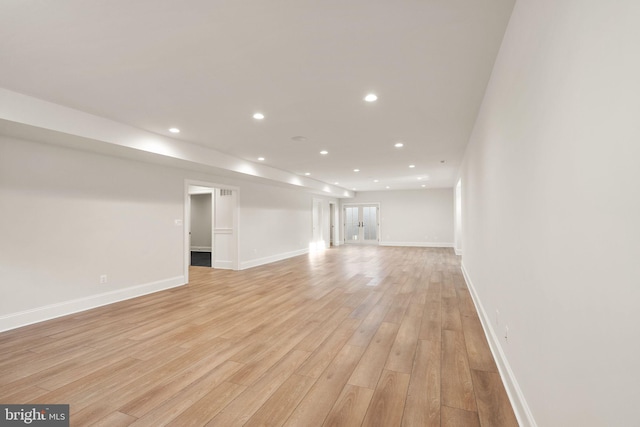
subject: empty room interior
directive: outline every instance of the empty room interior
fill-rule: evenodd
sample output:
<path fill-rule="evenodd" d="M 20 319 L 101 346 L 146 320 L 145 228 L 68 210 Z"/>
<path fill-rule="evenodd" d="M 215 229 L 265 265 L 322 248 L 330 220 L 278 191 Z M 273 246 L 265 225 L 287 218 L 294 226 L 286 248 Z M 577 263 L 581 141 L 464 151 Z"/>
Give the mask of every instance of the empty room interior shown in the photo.
<path fill-rule="evenodd" d="M 0 6 L 0 405 L 24 412 L 0 411 L 0 425 L 40 405 L 68 405 L 68 426 L 628 426 L 640 424 L 636 411 L 640 353 L 640 224 L 640 2 L 631 0 L 333 1 L 63 1 L 6 0 Z"/>

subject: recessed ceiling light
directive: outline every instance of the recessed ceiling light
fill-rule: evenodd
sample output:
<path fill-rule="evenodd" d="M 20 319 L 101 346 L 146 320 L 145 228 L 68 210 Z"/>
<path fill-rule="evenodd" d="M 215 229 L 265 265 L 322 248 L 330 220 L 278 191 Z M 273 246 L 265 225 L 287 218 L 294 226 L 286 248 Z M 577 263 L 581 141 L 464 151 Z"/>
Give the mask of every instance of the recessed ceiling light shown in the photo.
<path fill-rule="evenodd" d="M 356 190 L 355 186 L 354 188 L 352 188 L 353 191 L 357 191 Z"/>
<path fill-rule="evenodd" d="M 254 114 L 253 113 L 253 118 L 259 120 L 261 120 L 265 118 L 264 114 L 258 112 Z"/>
<path fill-rule="evenodd" d="M 426 184 L 422 184 L 421 187 L 424 187 L 422 188 L 426 187 Z"/>
<path fill-rule="evenodd" d="M 372 181 L 375 183 L 380 182 L 378 181 L 380 180 L 376 179 Z"/>
<path fill-rule="evenodd" d="M 417 177 L 417 180 L 422 180 L 422 177 Z"/>
<path fill-rule="evenodd" d="M 384 188 L 389 189 L 390 189 L 390 186 L 387 186 Z"/>
<path fill-rule="evenodd" d="M 324 150 L 320 151 L 320 154 L 323 155 L 327 155 L 328 153 L 328 151 L 327 150 Z"/>
<path fill-rule="evenodd" d="M 370 93 L 365 96 L 364 100 L 368 102 L 375 102 L 378 98 L 376 94 Z"/>
<path fill-rule="evenodd" d="M 264 161 L 266 159 L 263 157 L 258 157 L 259 162 L 260 161 Z"/>
<path fill-rule="evenodd" d="M 353 169 L 354 172 L 360 172 L 360 170 L 358 169 Z"/>
<path fill-rule="evenodd" d="M 178 133 L 180 133 L 180 129 L 173 127 L 171 128 L 169 128 L 169 132 L 177 134 Z"/>
<path fill-rule="evenodd" d="M 312 174 L 310 172 L 306 172 L 305 175 L 305 176 L 309 176 Z"/>
<path fill-rule="evenodd" d="M 334 185 L 339 185 L 339 182 L 334 182 Z"/>
<path fill-rule="evenodd" d="M 416 165 L 413 164 L 409 165 L 409 168 L 415 168 L 415 166 Z"/>
<path fill-rule="evenodd" d="M 398 142 L 394 144 L 394 147 L 399 148 L 401 148 L 405 145 L 401 142 Z"/>

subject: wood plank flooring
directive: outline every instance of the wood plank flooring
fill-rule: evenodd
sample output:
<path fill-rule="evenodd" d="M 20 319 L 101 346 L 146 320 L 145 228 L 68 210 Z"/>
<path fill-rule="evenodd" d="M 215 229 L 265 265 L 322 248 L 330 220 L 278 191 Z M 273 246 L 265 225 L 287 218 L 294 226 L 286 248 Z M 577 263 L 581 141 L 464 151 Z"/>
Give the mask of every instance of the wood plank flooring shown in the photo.
<path fill-rule="evenodd" d="M 70 403 L 72 426 L 400 426 L 518 426 L 460 270 L 459 260 L 450 249 L 343 246 L 239 272 L 192 267 L 189 285 L 0 334 L 0 403 Z"/>

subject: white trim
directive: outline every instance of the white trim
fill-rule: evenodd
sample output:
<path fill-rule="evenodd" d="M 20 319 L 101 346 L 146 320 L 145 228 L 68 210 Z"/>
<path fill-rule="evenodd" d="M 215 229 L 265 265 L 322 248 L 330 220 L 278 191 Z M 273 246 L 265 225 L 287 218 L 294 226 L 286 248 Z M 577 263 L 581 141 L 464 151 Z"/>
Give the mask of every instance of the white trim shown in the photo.
<path fill-rule="evenodd" d="M 240 263 L 240 270 L 246 269 L 279 261 L 297 256 L 303 255 L 309 253 L 309 248 L 283 253 L 261 258 L 251 260 Z"/>
<path fill-rule="evenodd" d="M 455 255 L 461 256 L 462 254 L 462 250 L 457 248 L 454 248 Z"/>
<path fill-rule="evenodd" d="M 525 427 L 536 427 L 537 425 L 513 372 L 503 351 L 498 336 L 492 327 L 492 322 L 484 309 L 474 286 L 466 271 L 463 263 L 461 269 L 480 319 L 492 353 L 511 403 L 520 426 Z"/>
<path fill-rule="evenodd" d="M 213 268 L 233 270 L 233 261 L 227 260 L 228 261 L 216 260 L 214 263 Z"/>
<path fill-rule="evenodd" d="M 190 250 L 193 252 L 212 252 L 212 248 L 211 247 L 197 246 L 192 246 Z"/>
<path fill-rule="evenodd" d="M 214 228 L 214 233 L 217 234 L 231 234 L 233 233 L 233 229 L 229 228 Z"/>
<path fill-rule="evenodd" d="M 445 248 L 451 248 L 454 246 L 452 242 L 394 242 L 382 241 L 378 244 L 381 246 L 387 246 L 410 247 L 424 247 Z"/>
<path fill-rule="evenodd" d="M 72 300 L 44 306 L 11 314 L 0 316 L 0 332 L 9 330 L 32 324 L 79 312 L 153 293 L 180 286 L 187 284 L 183 275 L 171 278 L 111 291 Z"/>

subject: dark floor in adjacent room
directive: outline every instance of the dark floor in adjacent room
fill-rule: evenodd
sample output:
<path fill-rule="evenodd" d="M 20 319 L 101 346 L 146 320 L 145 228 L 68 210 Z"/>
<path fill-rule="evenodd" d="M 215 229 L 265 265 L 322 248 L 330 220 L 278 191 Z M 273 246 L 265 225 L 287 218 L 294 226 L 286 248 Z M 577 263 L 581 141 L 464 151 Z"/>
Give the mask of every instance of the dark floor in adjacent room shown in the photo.
<path fill-rule="evenodd" d="M 210 267 L 212 266 L 211 262 L 212 262 L 212 252 L 199 252 L 191 251 L 191 266 L 195 266 Z"/>

